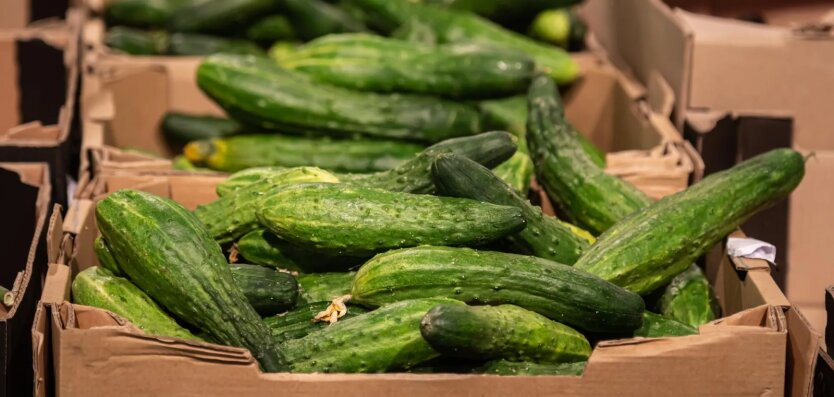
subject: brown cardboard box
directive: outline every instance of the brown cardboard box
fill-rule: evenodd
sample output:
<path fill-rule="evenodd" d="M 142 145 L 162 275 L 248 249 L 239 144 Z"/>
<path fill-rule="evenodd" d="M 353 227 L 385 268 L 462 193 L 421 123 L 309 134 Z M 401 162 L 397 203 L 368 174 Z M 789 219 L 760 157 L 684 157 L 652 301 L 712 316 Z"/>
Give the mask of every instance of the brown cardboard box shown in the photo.
<path fill-rule="evenodd" d="M 3 254 L 3 264 L 0 268 L 0 284 L 11 291 L 13 303 L 9 308 L 0 303 L 0 395 L 17 396 L 31 393 L 33 375 L 30 331 L 40 296 L 47 266 L 45 230 L 51 208 L 49 167 L 44 163 L 0 163 L 0 184 L 3 193 L 0 197 L 0 217 L 3 221 L 3 227 L 0 231 L 0 250 Z"/>
<path fill-rule="evenodd" d="M 810 362 L 815 359 L 818 344 L 799 313 L 792 309 L 771 278 L 769 267 L 760 261 L 723 257 L 709 264 L 708 273 L 714 282 L 726 317 L 701 327 L 700 335 L 676 338 L 616 340 L 598 344 L 582 377 L 510 377 L 440 374 L 429 375 L 411 374 L 263 374 L 247 350 L 147 336 L 118 317 L 100 310 L 68 303 L 70 280 L 80 269 L 96 264 L 92 246 L 97 233 L 94 217 L 95 201 L 120 188 L 137 188 L 174 199 L 189 208 L 214 199 L 219 176 L 155 174 L 141 175 L 102 174 L 91 182 L 86 194 L 72 205 L 64 222 L 64 234 L 52 233 L 52 261 L 34 331 L 38 373 L 37 396 L 44 396 L 52 378 L 58 397 L 98 395 L 236 395 L 243 396 L 278 395 L 311 396 L 327 395 L 364 396 L 491 396 L 522 395 L 526 396 L 677 395 L 683 396 L 782 395 L 786 384 L 811 383 Z M 791 375 L 785 377 L 786 365 Z"/>
<path fill-rule="evenodd" d="M 70 13 L 66 21 L 51 21 L 43 22 L 25 29 L 0 30 L 0 85 L 4 90 L 0 100 L 0 161 L 11 162 L 44 162 L 49 163 L 53 198 L 58 203 L 67 205 L 67 170 L 73 166 L 72 139 L 80 131 L 73 127 L 76 89 L 78 83 L 77 52 L 77 36 L 80 25 L 80 13 Z"/>
<path fill-rule="evenodd" d="M 631 71 L 642 81 L 661 76 L 676 94 L 674 120 L 704 158 L 706 175 L 726 168 L 742 160 L 776 147 L 792 147 L 813 155 L 806 164 L 806 178 L 789 200 L 759 215 L 743 226 L 745 232 L 779 246 L 776 278 L 793 304 L 798 305 L 818 329 L 824 328 L 824 312 L 820 292 L 834 280 L 825 248 L 834 244 L 834 213 L 828 209 L 834 190 L 834 139 L 830 130 L 834 122 L 834 112 L 830 110 L 834 97 L 834 36 L 823 26 L 833 18 L 831 1 L 781 1 L 753 2 L 685 1 L 687 8 L 731 16 L 745 16 L 756 10 L 766 25 L 696 14 L 669 7 L 659 0 L 591 0 L 583 10 L 598 41 L 618 65 Z M 817 22 L 815 29 L 808 26 L 810 21 Z"/>
<path fill-rule="evenodd" d="M 6 0 L 3 4 L 2 13 L 0 13 L 0 29 L 19 29 L 27 26 L 32 22 L 48 18 L 63 18 L 67 12 L 70 0 Z"/>

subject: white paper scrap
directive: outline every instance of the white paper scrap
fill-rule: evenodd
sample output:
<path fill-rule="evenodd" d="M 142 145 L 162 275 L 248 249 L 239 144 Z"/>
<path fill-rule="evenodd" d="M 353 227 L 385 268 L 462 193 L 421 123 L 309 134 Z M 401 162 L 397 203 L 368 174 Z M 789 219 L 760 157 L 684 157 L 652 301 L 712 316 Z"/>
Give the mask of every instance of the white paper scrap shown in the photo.
<path fill-rule="evenodd" d="M 736 257 L 742 257 L 754 259 L 763 259 L 775 265 L 776 248 L 772 244 L 752 238 L 740 238 L 730 237 L 727 241 L 727 254 Z"/>

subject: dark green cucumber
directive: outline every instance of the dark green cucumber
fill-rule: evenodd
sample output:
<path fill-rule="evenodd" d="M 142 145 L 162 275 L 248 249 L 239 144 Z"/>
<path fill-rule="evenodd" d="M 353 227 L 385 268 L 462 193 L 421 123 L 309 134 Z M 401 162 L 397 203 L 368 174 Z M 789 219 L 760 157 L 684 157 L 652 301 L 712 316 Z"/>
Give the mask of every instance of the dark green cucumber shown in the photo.
<path fill-rule="evenodd" d="M 231 271 L 219 245 L 214 241 L 197 218 L 182 206 L 170 200 L 147 193 L 133 190 L 118 190 L 96 204 L 96 222 L 123 271 L 140 288 L 178 318 L 209 334 L 213 338 L 228 345 L 248 348 L 266 372 L 274 372 L 286 369 L 284 358 L 271 339 L 271 334 L 233 279 Z"/>
<path fill-rule="evenodd" d="M 111 251 L 107 244 L 100 234 L 95 240 L 94 245 L 94 251 L 98 260 L 100 267 L 106 269 L 117 276 L 123 276 L 123 273 Z"/>
<path fill-rule="evenodd" d="M 105 37 L 105 43 L 109 48 L 132 55 L 160 55 L 166 52 L 168 44 L 168 35 L 164 32 L 157 32 L 145 31 L 128 27 L 116 26 L 107 31 Z"/>
<path fill-rule="evenodd" d="M 804 157 L 792 149 L 776 149 L 747 160 L 730 169 L 710 175 L 686 190 L 667 197 L 615 225 L 600 237 L 595 245 L 586 251 L 575 266 L 639 294 L 647 294 L 660 287 L 685 270 L 699 257 L 709 251 L 713 246 L 757 212 L 788 196 L 800 183 L 804 175 Z"/>
<path fill-rule="evenodd" d="M 78 304 L 100 308 L 114 313 L 128 320 L 149 335 L 174 337 L 191 340 L 201 340 L 181 326 L 146 294 L 142 290 L 125 278 L 114 275 L 109 269 L 94 266 L 80 272 L 72 282 L 72 289 L 73 301 Z"/>
<path fill-rule="evenodd" d="M 369 22 L 382 31 L 391 32 L 412 20 L 416 20 L 432 30 L 440 43 L 475 41 L 508 48 L 525 52 L 535 60 L 538 68 L 546 72 L 560 83 L 569 83 L 579 75 L 579 67 L 564 50 L 541 43 L 522 35 L 508 30 L 490 21 L 472 13 L 418 4 L 405 0 L 352 0 L 351 3 L 356 5 L 369 15 Z"/>
<path fill-rule="evenodd" d="M 301 290 L 299 298 L 300 303 L 306 302 L 327 301 L 346 295 L 350 293 L 351 287 L 355 272 L 333 272 L 329 273 L 317 273 L 303 274 L 299 275 L 297 279 Z"/>
<path fill-rule="evenodd" d="M 338 137 L 352 137 L 357 134 L 383 138 L 391 138 L 427 142 L 437 142 L 445 139 L 481 133 L 479 113 L 472 106 L 429 97 L 377 94 L 351 91 L 314 82 L 301 73 L 285 70 L 267 58 L 223 54 L 207 57 L 197 69 L 197 85 L 232 116 L 244 122 L 269 130 L 296 129 L 325 133 Z"/>
<path fill-rule="evenodd" d="M 184 152 L 191 161 L 197 164 L 203 164 L 214 170 L 233 172 L 255 167 L 274 166 L 292 167 L 301 166 L 313 166 L 332 171 L 343 172 L 366 173 L 391 169 L 413 158 L 423 150 L 423 146 L 405 142 L 361 139 L 347 140 L 336 140 L 328 138 L 311 138 L 270 134 L 246 135 L 193 142 L 187 145 Z"/>
<path fill-rule="evenodd" d="M 229 243 L 258 227 L 257 222 L 256 210 L 271 190 L 287 185 L 308 182 L 322 182 L 337 183 L 338 179 L 326 171 L 312 167 L 297 167 L 280 172 L 263 179 L 231 194 L 223 196 L 213 202 L 198 206 L 194 213 L 201 222 L 206 225 L 211 236 L 221 243 Z"/>
<path fill-rule="evenodd" d="M 407 369 L 438 356 L 438 353 L 429 346 L 420 334 L 420 321 L 429 309 L 439 304 L 455 304 L 453 299 L 418 299 L 394 303 L 370 312 L 338 322 L 320 330 L 313 332 L 302 338 L 288 341 L 281 346 L 288 358 L 292 372 L 384 372 L 397 369 Z"/>
<path fill-rule="evenodd" d="M 114 0 L 108 2 L 105 11 L 105 19 L 110 26 L 121 25 L 142 28 L 160 28 L 165 26 L 178 8 L 188 4 L 199 2 L 194 0 Z"/>
<path fill-rule="evenodd" d="M 530 37 L 564 48 L 574 50 L 580 50 L 584 45 L 585 38 L 587 31 L 587 26 L 572 8 L 554 8 L 553 9 L 545 10 L 538 14 L 530 25 L 527 32 Z"/>
<path fill-rule="evenodd" d="M 361 264 L 357 259 L 348 257 L 327 255 L 310 251 L 294 245 L 280 239 L 272 233 L 262 229 L 256 229 L 243 236 L 237 243 L 238 252 L 248 261 L 263 266 L 302 272 L 325 272 L 342 271 Z"/>
<path fill-rule="evenodd" d="M 235 173 L 231 175 L 226 179 L 218 184 L 216 188 L 216 192 L 219 197 L 224 197 L 267 177 L 287 170 L 287 167 L 274 166 L 270 167 L 257 167 L 244 170 Z"/>
<path fill-rule="evenodd" d="M 478 0 L 420 0 L 418 1 L 427 4 L 447 7 L 459 10 L 472 12 L 482 16 L 491 20 L 512 25 L 529 22 L 536 14 L 546 9 L 568 7 L 580 3 L 582 0 L 492 0 L 488 1 Z"/>
<path fill-rule="evenodd" d="M 330 323 L 321 321 L 314 321 L 315 316 L 326 309 L 330 305 L 331 301 L 321 301 L 317 302 L 302 304 L 298 307 L 286 313 L 264 318 L 265 323 L 272 333 L 273 338 L 276 343 L 281 343 L 289 340 L 301 338 L 313 332 L 327 327 Z M 340 322 L 368 312 L 368 310 L 360 306 L 352 305 L 348 305 L 348 309 L 344 316 L 340 318 Z"/>
<path fill-rule="evenodd" d="M 230 267 L 234 280 L 254 309 L 262 316 L 267 316 L 282 312 L 294 307 L 299 293 L 299 288 L 295 277 L 288 273 L 262 266 L 243 264 L 230 264 Z"/>
<path fill-rule="evenodd" d="M 466 248 L 424 247 L 396 250 L 376 256 L 360 268 L 354 280 L 351 292 L 354 302 L 372 307 L 408 299 L 434 297 L 449 297 L 470 303 L 487 304 L 512 304 L 536 312 L 556 321 L 588 331 L 601 332 L 630 332 L 641 326 L 644 307 L 642 298 L 602 279 L 574 268 L 540 258 L 496 252 L 478 251 Z"/>
<path fill-rule="evenodd" d="M 495 360 L 489 362 L 477 370 L 477 372 L 487 374 L 510 376 L 520 375 L 531 376 L 541 375 L 562 376 L 578 376 L 582 374 L 587 363 L 583 361 L 570 363 L 552 364 L 546 364 L 526 362 L 515 362 L 504 360 Z"/>
<path fill-rule="evenodd" d="M 647 196 L 632 185 L 614 176 L 606 174 L 602 168 L 598 167 L 583 149 L 578 132 L 565 120 L 555 83 L 547 76 L 538 76 L 530 87 L 529 96 L 529 111 L 527 135 L 528 146 L 535 166 L 537 179 L 549 196 L 573 223 L 594 233 L 600 234 L 627 216 L 649 205 L 651 201 Z"/>
<path fill-rule="evenodd" d="M 539 207 L 533 206 L 523 195 L 502 181 L 488 169 L 464 157 L 453 155 L 442 155 L 436 160 L 432 169 L 436 185 L 441 194 L 472 199 L 495 204 L 513 206 L 521 209 L 528 226 L 524 230 L 507 238 L 516 250 L 571 266 L 595 239 L 587 232 L 550 216 L 544 215 Z"/>
<path fill-rule="evenodd" d="M 420 22 L 416 20 L 409 20 L 392 32 L 389 36 L 392 38 L 405 41 L 430 45 L 437 45 L 438 41 L 436 34 L 429 25 Z"/>
<path fill-rule="evenodd" d="M 438 305 L 431 309 L 421 321 L 421 333 L 430 346 L 442 354 L 471 359 L 505 359 L 513 361 L 525 361 L 541 363 L 555 363 L 587 361 L 592 349 L 587 339 L 579 332 L 569 327 L 551 320 L 537 313 L 512 305 L 484 306 Z"/>
<path fill-rule="evenodd" d="M 338 184 L 301 184 L 270 192 L 265 200 L 259 204 L 258 219 L 261 224 L 286 241 L 321 252 L 339 255 L 366 257 L 382 251 L 425 244 L 432 245 L 465 246 L 483 244 L 520 231 L 526 225 L 520 209 L 513 207 L 482 203 L 467 199 L 419 195 Z"/>
<path fill-rule="evenodd" d="M 472 99 L 500 97 L 524 92 L 529 85 L 533 75 L 535 66 L 533 60 L 524 53 L 476 43 L 450 44 L 437 46 L 404 41 L 366 34 L 343 34 L 327 36 L 303 45 L 287 56 L 278 60 L 281 66 L 302 72 L 316 81 L 355 90 L 385 93 L 410 93 Z"/>
<path fill-rule="evenodd" d="M 464 374 L 471 373 L 476 371 L 484 364 L 484 360 L 470 360 L 442 355 L 433 359 L 424 362 L 417 366 L 410 368 L 408 373 L 435 374 L 451 374 L 449 373 Z"/>
<path fill-rule="evenodd" d="M 242 132 L 243 128 L 240 124 L 233 120 L 226 118 L 208 115 L 202 115 L 174 112 L 167 112 L 160 125 L 160 129 L 165 137 L 176 144 L 186 144 L 193 141 L 230 136 Z"/>
<path fill-rule="evenodd" d="M 272 15 L 263 18 L 252 24 L 246 31 L 246 38 L 254 42 L 266 44 L 270 45 L 276 41 L 291 40 L 295 39 L 295 33 L 291 24 L 285 15 Z"/>
<path fill-rule="evenodd" d="M 633 336 L 646 337 L 664 337 L 681 336 L 698 334 L 698 330 L 688 325 L 660 315 L 646 311 L 644 313 L 642 326 L 638 329 L 634 331 Z"/>
<path fill-rule="evenodd" d="M 352 32 L 365 32 L 369 30 L 361 19 L 357 19 L 354 15 L 339 7 L 320 0 L 284 0 L 284 7 L 294 30 L 301 40 L 310 40 L 330 34 Z"/>
<path fill-rule="evenodd" d="M 227 33 L 233 31 L 241 26 L 245 26 L 261 17 L 272 13 L 280 9 L 282 1 L 276 0 L 205 0 L 176 9 L 167 24 L 168 29 L 173 32 L 208 33 Z"/>
<path fill-rule="evenodd" d="M 714 291 L 700 268 L 693 263 L 688 269 L 675 277 L 665 288 L 659 300 L 659 312 L 664 316 L 694 327 L 698 327 L 720 317 L 721 309 Z"/>
<path fill-rule="evenodd" d="M 227 38 L 201 34 L 177 33 L 173 33 L 169 35 L 167 51 L 167 55 L 184 56 L 197 56 L 208 55 L 218 53 L 263 55 L 263 50 L 255 44 L 247 40 Z"/>
<path fill-rule="evenodd" d="M 532 161 L 527 153 L 518 150 L 512 157 L 503 163 L 496 167 L 493 171 L 495 175 L 518 192 L 523 194 L 528 192 L 534 171 Z"/>

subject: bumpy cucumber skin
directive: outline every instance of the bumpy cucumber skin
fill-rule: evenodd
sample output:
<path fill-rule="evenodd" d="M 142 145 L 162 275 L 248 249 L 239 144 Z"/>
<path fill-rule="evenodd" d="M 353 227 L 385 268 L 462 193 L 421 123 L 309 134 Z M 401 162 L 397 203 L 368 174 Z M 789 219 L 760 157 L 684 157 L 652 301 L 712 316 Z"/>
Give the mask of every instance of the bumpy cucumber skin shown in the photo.
<path fill-rule="evenodd" d="M 527 136 L 528 146 L 535 166 L 537 179 L 566 216 L 579 226 L 598 234 L 603 232 L 627 216 L 648 205 L 652 202 L 647 196 L 632 185 L 614 176 L 606 174 L 603 169 L 594 164 L 591 158 L 587 155 L 578 139 L 579 135 L 564 118 L 556 86 L 552 79 L 545 76 L 538 76 L 531 85 L 528 97 L 529 103 L 529 112 Z"/>
<path fill-rule="evenodd" d="M 432 247 L 425 246 L 392 251 L 377 255 L 360 268 L 354 280 L 351 292 L 354 302 L 370 307 L 379 306 L 406 299 L 437 297 L 447 297 L 477 304 L 512 304 L 541 314 L 555 321 L 588 331 L 599 332 L 631 332 L 640 326 L 645 305 L 639 296 L 582 271 L 540 258 L 496 252 L 478 251 L 466 248 Z"/>
<path fill-rule="evenodd" d="M 789 195 L 800 183 L 804 175 L 804 157 L 792 149 L 776 149 L 750 159 L 728 170 L 713 174 L 684 191 L 667 197 L 615 225 L 600 237 L 597 242 L 583 254 L 575 266 L 639 294 L 647 294 L 660 287 L 685 270 L 699 257 L 704 254 L 729 233 L 758 211 Z"/>
<path fill-rule="evenodd" d="M 413 158 L 423 150 L 424 146 L 405 142 L 361 139 L 353 140 L 335 140 L 327 138 L 312 138 L 271 134 L 248 134 L 221 139 L 193 142 L 186 147 L 185 152 L 192 162 L 205 165 L 214 170 L 229 172 L 234 172 L 250 168 L 269 166 L 294 167 L 301 166 L 315 166 L 329 171 L 340 172 L 365 173 L 389 170 Z"/>
<path fill-rule="evenodd" d="M 688 269 L 675 277 L 665 288 L 659 300 L 659 308 L 662 315 L 696 328 L 719 317 L 721 309 L 714 291 L 700 268 L 693 263 Z"/>
<path fill-rule="evenodd" d="M 208 55 L 218 53 L 263 55 L 263 50 L 255 44 L 246 40 L 226 38 L 200 34 L 172 33 L 169 38 L 167 52 L 168 55 L 182 56 L 197 56 Z"/>
<path fill-rule="evenodd" d="M 526 362 L 515 362 L 504 360 L 495 360 L 489 362 L 477 370 L 477 372 L 488 374 L 507 376 L 526 375 L 531 376 L 540 375 L 563 376 L 578 376 L 582 374 L 587 363 L 583 361 L 570 363 L 552 364 L 546 364 Z"/>
<path fill-rule="evenodd" d="M 307 303 L 319 301 L 329 301 L 350 293 L 353 279 L 355 276 L 355 272 L 330 272 L 326 273 L 319 273 L 301 274 L 297 277 L 297 281 L 300 287 L 299 303 Z"/>
<path fill-rule="evenodd" d="M 72 282 L 72 291 L 74 302 L 78 304 L 95 307 L 110 311 L 126 319 L 150 335 L 174 337 L 190 340 L 201 340 L 181 326 L 146 294 L 129 280 L 115 275 L 106 268 L 96 267 L 91 267 L 79 273 Z"/>
<path fill-rule="evenodd" d="M 546 72 L 560 83 L 569 83 L 579 75 L 579 67 L 564 50 L 541 43 L 517 33 L 508 30 L 488 20 L 471 13 L 416 4 L 406 0 L 352 0 L 351 3 L 356 5 L 369 15 L 369 22 L 382 31 L 390 32 L 414 19 L 432 30 L 438 41 L 442 43 L 475 41 L 525 52 L 535 60 L 538 68 Z"/>
<path fill-rule="evenodd" d="M 258 219 L 260 223 L 281 238 L 294 244 L 328 254 L 365 257 L 387 250 L 425 244 L 432 245 L 463 246 L 483 244 L 522 230 L 526 224 L 520 209 L 514 207 L 494 205 L 466 199 L 420 195 L 364 188 L 341 184 L 299 184 L 272 192 L 260 205 Z"/>
<path fill-rule="evenodd" d="M 508 160 L 496 167 L 494 170 L 495 175 L 508 184 L 518 192 L 523 194 L 528 192 L 532 176 L 534 172 L 532 161 L 527 154 L 519 150 Z"/>
<path fill-rule="evenodd" d="M 209 232 L 218 242 L 222 244 L 231 242 L 249 232 L 258 228 L 256 210 L 270 191 L 292 184 L 309 182 L 332 183 L 338 182 L 337 178 L 326 171 L 313 167 L 298 167 L 277 173 L 250 185 L 232 194 L 223 196 L 209 204 L 198 206 L 194 213 L 201 222 L 207 226 Z"/>
<path fill-rule="evenodd" d="M 283 356 L 272 342 L 270 333 L 233 279 L 231 272 L 219 245 L 214 241 L 197 218 L 182 206 L 172 201 L 148 193 L 131 190 L 118 190 L 96 204 L 96 223 L 122 269 L 135 284 L 179 319 L 187 322 L 224 344 L 248 348 L 266 372 L 276 372 L 286 368 Z"/>
<path fill-rule="evenodd" d="M 501 97 L 524 92 L 529 85 L 535 70 L 535 62 L 524 53 L 476 43 L 450 44 L 437 46 L 410 42 L 366 34 L 342 34 L 323 37 L 301 46 L 290 55 L 279 61 L 282 66 L 305 73 L 316 81 L 355 90 L 385 93 L 410 93 L 470 99 Z"/>
<path fill-rule="evenodd" d="M 436 186 L 441 194 L 472 199 L 495 204 L 513 206 L 521 209 L 527 224 L 526 228 L 520 232 L 507 238 L 516 250 L 568 265 L 572 265 L 594 240 L 593 236 L 583 230 L 560 221 L 556 218 L 544 215 L 539 207 L 533 206 L 527 199 L 501 180 L 489 170 L 466 158 L 455 155 L 442 155 L 435 161 L 432 170 Z"/>
<path fill-rule="evenodd" d="M 262 316 L 267 316 L 288 310 L 295 305 L 299 292 L 298 284 L 294 276 L 288 273 L 278 271 L 263 266 L 244 264 L 231 264 L 230 269 L 235 282 L 244 294 L 251 305 Z"/>
<path fill-rule="evenodd" d="M 120 277 L 124 276 L 122 271 L 118 264 L 118 263 L 103 237 L 100 235 L 95 239 L 94 246 L 94 251 L 101 267 Z"/>
<path fill-rule="evenodd" d="M 644 313 L 642 326 L 638 329 L 634 331 L 633 336 L 646 337 L 663 337 L 682 336 L 698 334 L 698 330 L 691 326 L 660 315 L 646 311 Z"/>
<path fill-rule="evenodd" d="M 455 137 L 471 135 L 481 132 L 479 113 L 471 106 L 430 97 L 376 94 L 352 91 L 316 83 L 301 73 L 285 70 L 267 58 L 218 54 L 206 58 L 197 69 L 197 85 L 233 117 L 266 130 L 301 129 L 347 138 L 358 134 L 372 137 L 400 139 L 432 143 Z"/>
<path fill-rule="evenodd" d="M 178 8 L 173 14 L 167 24 L 168 30 L 174 32 L 205 33 L 226 33 L 248 24 L 262 16 L 280 10 L 281 2 L 274 0 L 208 0 L 206 1 L 198 1 L 183 7 Z"/>
<path fill-rule="evenodd" d="M 337 323 L 318 331 L 313 332 L 302 338 L 288 341 L 281 345 L 287 355 L 292 372 L 323 372 L 327 373 L 348 372 L 384 372 L 396 369 L 407 369 L 438 356 L 437 352 L 430 347 L 420 334 L 420 321 L 429 309 L 439 304 L 456 304 L 452 299 L 417 299 L 394 303 L 370 312 Z"/>
<path fill-rule="evenodd" d="M 311 303 L 302 303 L 296 308 L 288 312 L 264 318 L 264 322 L 270 330 L 276 343 L 282 343 L 289 340 L 302 338 L 310 333 L 327 327 L 329 323 L 321 321 L 315 322 L 314 319 L 316 315 L 326 309 L 332 303 L 329 301 L 319 301 Z M 348 319 L 368 312 L 368 310 L 360 306 L 349 305 L 347 313 L 338 320 L 343 321 Z"/>
<path fill-rule="evenodd" d="M 284 241 L 265 229 L 256 229 L 243 236 L 237 243 L 238 252 L 248 261 L 263 266 L 302 272 L 315 272 L 342 271 L 361 264 L 355 258 L 327 255 L 310 251 Z"/>
<path fill-rule="evenodd" d="M 299 38 L 306 41 L 330 34 L 353 32 L 364 32 L 368 30 L 363 21 L 343 8 L 320 0 L 284 0 L 284 7 L 295 32 Z"/>
<path fill-rule="evenodd" d="M 507 359 L 513 361 L 528 361 L 540 363 L 557 363 L 581 361 L 587 361 L 592 349 L 587 339 L 579 332 L 569 327 L 551 320 L 539 314 L 513 305 L 482 306 L 439 305 L 431 309 L 421 321 L 421 334 L 432 347 L 443 354 L 472 359 Z"/>
<path fill-rule="evenodd" d="M 167 112 L 161 122 L 160 129 L 166 138 L 178 144 L 185 144 L 194 141 L 206 139 L 223 137 L 233 135 L 242 132 L 243 127 L 238 123 L 231 119 L 206 115 L 199 115 L 175 112 Z"/>
<path fill-rule="evenodd" d="M 257 167 L 244 170 L 235 173 L 231 175 L 226 179 L 218 184 L 216 188 L 216 192 L 219 197 L 224 197 L 256 182 L 268 176 L 283 172 L 287 170 L 287 167 L 273 166 L 269 167 Z"/>

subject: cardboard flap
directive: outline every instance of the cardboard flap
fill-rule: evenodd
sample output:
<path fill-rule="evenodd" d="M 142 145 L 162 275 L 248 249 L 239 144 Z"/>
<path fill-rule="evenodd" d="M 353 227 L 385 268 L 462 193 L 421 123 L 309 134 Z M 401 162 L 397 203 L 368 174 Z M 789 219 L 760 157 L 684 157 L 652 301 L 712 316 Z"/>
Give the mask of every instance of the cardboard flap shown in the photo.
<path fill-rule="evenodd" d="M 62 226 L 63 220 L 61 213 L 61 206 L 56 204 L 49 222 L 47 234 L 47 239 L 46 243 L 47 247 L 47 255 L 49 263 L 60 263 L 60 259 L 64 248 L 63 239 L 64 235 Z"/>
<path fill-rule="evenodd" d="M 791 396 L 808 396 L 812 388 L 813 381 L 817 359 L 817 352 L 820 346 L 821 335 L 811 327 L 799 310 L 792 308 L 786 312 L 787 323 L 789 330 L 787 372 L 788 381 L 791 386 Z"/>

